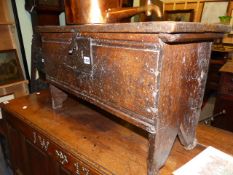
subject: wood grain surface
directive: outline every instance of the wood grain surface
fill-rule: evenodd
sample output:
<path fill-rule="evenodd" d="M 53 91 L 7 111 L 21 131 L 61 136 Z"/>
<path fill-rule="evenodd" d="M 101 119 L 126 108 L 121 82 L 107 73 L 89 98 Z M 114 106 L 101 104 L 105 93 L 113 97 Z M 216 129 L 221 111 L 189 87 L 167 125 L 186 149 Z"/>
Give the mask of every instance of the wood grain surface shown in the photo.
<path fill-rule="evenodd" d="M 146 174 L 146 164 L 148 148 L 148 137 L 146 132 L 123 121 L 93 106 L 74 97 L 69 96 L 60 110 L 53 110 L 51 104 L 51 98 L 49 92 L 44 91 L 42 92 L 21 98 L 16 99 L 5 105 L 2 105 L 3 110 L 15 117 L 15 120 L 19 120 L 45 136 L 58 145 L 65 149 L 70 154 L 88 162 L 93 167 L 107 169 L 110 174 L 125 175 Z M 232 133 L 208 126 L 200 125 L 197 128 L 197 134 L 198 144 L 194 150 L 186 151 L 177 139 L 165 165 L 160 171 L 160 175 L 168 175 L 206 148 L 208 146 L 212 146 L 232 155 L 233 155 L 233 135 Z"/>
<path fill-rule="evenodd" d="M 36 29 L 40 32 L 46 32 L 46 33 L 50 31 L 53 32 L 90 32 L 90 33 L 94 32 L 105 33 L 103 32 L 124 33 L 193 33 L 212 32 L 216 33 L 229 32 L 231 31 L 231 27 L 226 25 L 218 24 L 207 24 L 195 22 L 180 22 L 166 21 L 162 21 L 160 22 L 147 22 L 127 23 L 123 23 L 101 24 L 90 24 L 84 25 L 60 26 L 59 27 L 53 26 L 39 27 Z"/>

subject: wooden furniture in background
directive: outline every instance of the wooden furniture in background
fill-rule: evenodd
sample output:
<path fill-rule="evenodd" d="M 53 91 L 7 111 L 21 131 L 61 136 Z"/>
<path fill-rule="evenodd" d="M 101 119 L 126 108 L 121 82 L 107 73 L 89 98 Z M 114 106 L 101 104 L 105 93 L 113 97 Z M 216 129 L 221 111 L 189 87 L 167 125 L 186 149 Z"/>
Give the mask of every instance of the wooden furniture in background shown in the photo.
<path fill-rule="evenodd" d="M 29 94 L 28 85 L 28 81 L 26 80 L 22 80 L 24 81 L 21 81 L 13 83 L 0 86 L 0 98 L 6 95 L 13 94 L 15 98 L 24 96 Z"/>
<path fill-rule="evenodd" d="M 16 26 L 17 28 L 17 22 L 16 25 L 11 11 L 13 7 L 10 0 L 0 0 L 0 102 L 26 95 L 28 94 L 28 81 L 26 81 L 23 74 L 23 70 L 25 65 L 23 65 L 24 61 L 24 56 L 23 58 L 22 50 L 19 50 L 21 47 L 19 43 L 17 32 Z M 4 143 L 5 129 L 3 122 L 1 118 L 2 114 L 0 108 L 0 137 L 1 147 Z M 28 71 L 24 70 L 26 76 L 27 78 L 27 72 Z M 1 148 L 0 154 L 2 154 L 2 151 L 4 147 Z"/>
<path fill-rule="evenodd" d="M 1 35 L 0 40 L 0 50 L 1 52 L 5 50 L 16 49 L 14 38 L 12 32 L 14 28 L 14 23 L 11 19 L 10 14 L 8 10 L 9 9 L 7 0 L 0 0 L 0 31 Z"/>
<path fill-rule="evenodd" d="M 19 24 L 17 13 L 17 11 L 14 0 L 0 0 L 0 31 L 1 35 L 0 40 L 0 52 L 2 53 L 6 51 L 7 52 L 11 50 L 15 50 L 16 52 L 17 57 L 19 57 L 20 62 L 20 66 L 24 73 L 26 78 L 29 79 L 29 75 L 28 73 L 26 60 L 22 39 Z"/>
<path fill-rule="evenodd" d="M 41 26 L 46 25 L 59 25 L 59 17 L 60 13 L 64 11 L 64 4 L 63 0 L 25 0 L 25 7 L 28 12 L 31 13 L 32 23 L 33 30 L 35 30 L 35 27 L 39 25 Z"/>
<path fill-rule="evenodd" d="M 215 105 L 214 114 L 218 114 L 222 113 L 222 114 L 214 118 L 214 120 L 212 123 L 213 126 L 221 128 L 233 132 L 233 62 L 231 61 L 229 61 L 220 69 L 221 73 L 221 78 L 219 86 L 219 89 Z"/>
<path fill-rule="evenodd" d="M 0 85 L 0 103 L 3 102 L 11 100 L 15 98 L 16 98 L 28 95 L 29 94 L 28 85 L 28 81 L 26 80 L 22 80 L 24 81 L 20 81 L 13 83 L 4 85 Z M 1 108 L 0 109 L 0 135 L 6 137 L 5 131 L 6 129 L 4 124 L 3 124 Z M 0 141 L 2 139 L 1 137 Z"/>
<path fill-rule="evenodd" d="M 71 93 L 92 103 L 128 122 L 141 128 L 149 133 L 148 175 L 156 174 L 159 169 L 165 162 L 177 135 L 178 135 L 183 145 L 190 149 L 195 146 L 195 129 L 197 124 L 203 97 L 209 63 L 209 59 L 211 50 L 211 40 L 222 37 L 224 32 L 230 31 L 230 27 L 222 25 L 209 25 L 196 23 L 157 22 L 139 23 L 71 26 L 63 27 L 40 27 L 39 30 L 41 36 L 42 46 L 42 52 L 45 60 L 46 76 L 48 81 L 51 85 L 51 90 L 53 98 L 53 108 L 60 108 L 68 95 L 64 92 Z"/>
<path fill-rule="evenodd" d="M 201 20 L 202 12 L 204 5 L 204 1 L 197 1 L 199 0 L 192 1 L 188 1 L 182 0 L 184 1 L 180 0 L 182 1 L 168 1 L 164 2 L 164 11 L 167 10 L 180 10 L 193 9 L 194 11 L 194 20 L 192 21 L 196 22 L 200 22 Z"/>
<path fill-rule="evenodd" d="M 226 13 L 229 13 L 230 9 L 231 5 L 232 7 L 231 1 L 225 0 L 214 0 L 210 1 L 206 0 L 175 0 L 177 1 L 171 0 L 165 0 L 163 6 L 164 11 L 167 10 L 184 10 L 193 9 L 194 11 L 194 22 L 201 22 L 203 10 L 204 8 L 205 2 L 209 3 L 210 2 L 217 2 L 215 3 L 222 2 L 230 2 L 226 11 Z"/>
<path fill-rule="evenodd" d="M 33 32 L 33 38 L 31 50 L 31 73 L 30 90 L 31 92 L 35 92 L 44 89 L 48 88 L 48 86 L 45 80 L 44 63 L 40 50 L 36 50 L 37 46 L 36 47 L 33 43 L 39 43 L 40 41 L 34 42 L 39 39 L 36 36 L 36 32 L 35 30 L 36 26 L 51 25 L 59 25 L 59 16 L 64 10 L 64 4 L 63 0 L 25 0 L 25 8 L 31 15 L 32 24 Z"/>
<path fill-rule="evenodd" d="M 54 111 L 51 105 L 51 98 L 48 91 L 44 91 L 39 94 L 33 94 L 27 97 L 16 99 L 7 104 L 2 106 L 5 124 L 7 127 L 7 133 L 10 150 L 12 168 L 15 174 L 32 175 L 70 175 L 74 174 L 89 175 L 110 175 L 114 174 L 119 175 L 146 175 L 146 162 L 148 150 L 148 144 L 147 134 L 143 131 L 115 118 L 115 117 L 87 103 L 70 98 L 66 101 L 61 109 Z M 198 144 L 194 149 L 189 151 L 185 150 L 178 140 L 176 140 L 168 160 L 165 165 L 160 171 L 160 175 L 170 175 L 175 170 L 194 157 L 208 146 L 212 146 L 233 156 L 233 134 L 216 128 L 201 125 L 197 127 L 197 134 Z"/>
<path fill-rule="evenodd" d="M 15 25 L 9 11 L 10 6 L 9 1 L 5 0 L 0 0 L 0 31 L 1 35 L 0 40 L 0 64 L 1 68 L 0 73 L 0 83 L 1 85 L 23 80 L 24 78 L 22 69 L 18 55 L 19 55 L 17 50 L 16 41 L 15 30 L 16 32 Z"/>
<path fill-rule="evenodd" d="M 4 50 L 0 51 L 0 85 L 8 84 L 13 83 L 15 82 L 24 80 L 24 78 L 21 66 L 19 60 L 18 55 L 16 49 L 10 49 L 8 50 Z"/>
<path fill-rule="evenodd" d="M 165 10 L 164 15 L 164 20 L 169 21 L 178 21 L 189 22 L 193 22 L 194 16 L 194 11 L 192 8 L 191 10 L 187 9 L 188 10 Z"/>
<path fill-rule="evenodd" d="M 8 50 L 14 48 L 15 48 L 14 43 L 12 39 L 11 28 L 13 24 L 13 23 L 8 22 L 6 23 L 1 23 L 0 26 L 1 37 L 0 42 L 0 49 L 1 51 Z"/>
<path fill-rule="evenodd" d="M 220 85 L 220 73 L 219 71 L 222 66 L 226 63 L 228 59 L 231 59 L 231 52 L 233 52 L 233 49 L 229 49 L 226 47 L 215 47 L 218 45 L 213 45 L 211 55 L 210 64 L 207 81 L 205 93 L 206 97 L 210 95 L 210 94 L 217 93 L 218 90 Z"/>
<path fill-rule="evenodd" d="M 17 87 L 22 86 L 26 89 L 28 89 L 26 87 L 27 81 L 24 81 L 24 78 L 18 55 L 16 44 L 16 40 L 14 35 L 15 31 L 15 26 L 13 21 L 10 15 L 9 8 L 9 1 L 5 0 L 0 0 L 0 31 L 1 35 L 0 40 L 0 69 L 1 67 L 0 74 L 0 79 L 1 77 L 0 84 L 0 96 L 3 96 L 9 94 L 18 94 L 15 96 L 20 96 L 19 94 L 23 95 L 24 94 L 28 94 L 26 90 L 23 94 L 21 89 L 17 89 Z"/>

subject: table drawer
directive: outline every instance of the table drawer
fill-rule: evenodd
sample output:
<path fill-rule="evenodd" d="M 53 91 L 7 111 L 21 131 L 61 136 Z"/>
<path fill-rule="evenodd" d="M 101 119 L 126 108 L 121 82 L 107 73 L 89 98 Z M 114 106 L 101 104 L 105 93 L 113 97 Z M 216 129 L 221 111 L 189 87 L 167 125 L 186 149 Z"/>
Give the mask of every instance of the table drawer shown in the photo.
<path fill-rule="evenodd" d="M 224 83 L 231 84 L 229 85 L 233 86 L 233 74 L 228 73 L 224 73 L 222 74 Z"/>
<path fill-rule="evenodd" d="M 67 147 L 61 143 L 58 144 L 57 142 L 52 140 L 36 129 L 35 128 L 24 123 L 20 120 L 9 113 L 4 111 L 4 115 L 8 124 L 12 127 L 17 129 L 20 133 L 22 133 L 25 138 L 26 142 L 30 145 L 40 150 L 41 154 L 43 154 L 41 157 L 49 157 L 53 160 L 55 160 L 59 163 L 61 167 L 75 175 L 111 175 L 112 173 L 100 165 L 96 164 L 96 163 L 91 161 L 85 157 L 86 156 L 81 154 L 77 152 L 70 153 L 69 148 L 65 148 Z M 29 155 L 31 156 L 35 155 L 34 153 L 33 155 Z"/>
<path fill-rule="evenodd" d="M 84 162 L 87 160 L 81 160 L 80 158 L 76 157 L 62 147 L 50 140 L 42 134 L 41 134 L 35 130 L 31 129 L 31 138 L 27 138 L 37 147 L 43 151 L 47 154 L 53 159 L 54 159 L 66 170 L 67 170 L 73 174 L 78 175 L 102 175 L 113 174 L 109 172 L 107 173 L 93 167 Z M 89 162 L 94 165 L 96 163 Z"/>
<path fill-rule="evenodd" d="M 222 73 L 221 77 L 221 81 L 220 84 L 221 82 L 220 89 L 220 94 L 231 95 L 233 96 L 233 75 L 228 73 Z"/>
<path fill-rule="evenodd" d="M 233 97 L 233 85 L 230 84 L 227 84 L 223 85 L 220 89 L 220 93 L 223 94 L 228 95 L 232 95 Z"/>

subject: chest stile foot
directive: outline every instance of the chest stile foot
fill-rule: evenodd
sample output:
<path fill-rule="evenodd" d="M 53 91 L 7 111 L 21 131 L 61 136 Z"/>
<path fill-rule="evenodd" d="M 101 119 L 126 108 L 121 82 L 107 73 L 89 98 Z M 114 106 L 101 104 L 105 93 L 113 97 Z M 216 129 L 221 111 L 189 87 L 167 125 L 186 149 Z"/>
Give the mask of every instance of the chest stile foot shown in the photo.
<path fill-rule="evenodd" d="M 53 109 L 57 109 L 62 107 L 63 103 L 67 98 L 67 94 L 63 91 L 52 85 L 48 86 L 50 87 L 50 90 L 52 98 L 52 105 Z"/>

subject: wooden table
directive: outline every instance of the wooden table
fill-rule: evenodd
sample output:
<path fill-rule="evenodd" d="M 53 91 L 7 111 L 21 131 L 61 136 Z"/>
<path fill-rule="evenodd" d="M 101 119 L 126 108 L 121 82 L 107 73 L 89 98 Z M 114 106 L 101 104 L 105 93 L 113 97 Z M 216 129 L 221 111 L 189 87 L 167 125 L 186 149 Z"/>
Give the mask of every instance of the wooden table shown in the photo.
<path fill-rule="evenodd" d="M 54 174 L 56 175 L 60 173 L 68 175 L 77 173 L 76 163 L 80 163 L 79 171 L 88 170 L 91 175 L 97 174 L 134 175 L 136 174 L 145 175 L 147 171 L 146 164 L 148 145 L 148 140 L 146 132 L 127 123 L 85 102 L 80 103 L 75 99 L 69 98 L 65 102 L 63 108 L 56 111 L 52 109 L 50 95 L 46 90 L 39 94 L 35 94 L 25 97 L 13 100 L 8 104 L 2 106 L 8 130 L 7 133 L 12 155 L 12 163 L 14 171 L 19 171 L 24 174 L 28 174 L 33 175 L 37 173 L 47 175 Z M 199 125 L 197 129 L 197 135 L 198 143 L 197 147 L 190 151 L 185 150 L 178 140 L 176 140 L 165 166 L 160 171 L 160 175 L 168 175 L 206 148 L 208 146 L 213 146 L 225 152 L 233 155 L 233 134 L 222 130 L 207 126 Z M 57 154 L 61 152 L 63 156 L 66 156 L 67 162 Z M 48 145 L 44 144 L 40 141 L 45 141 Z"/>

